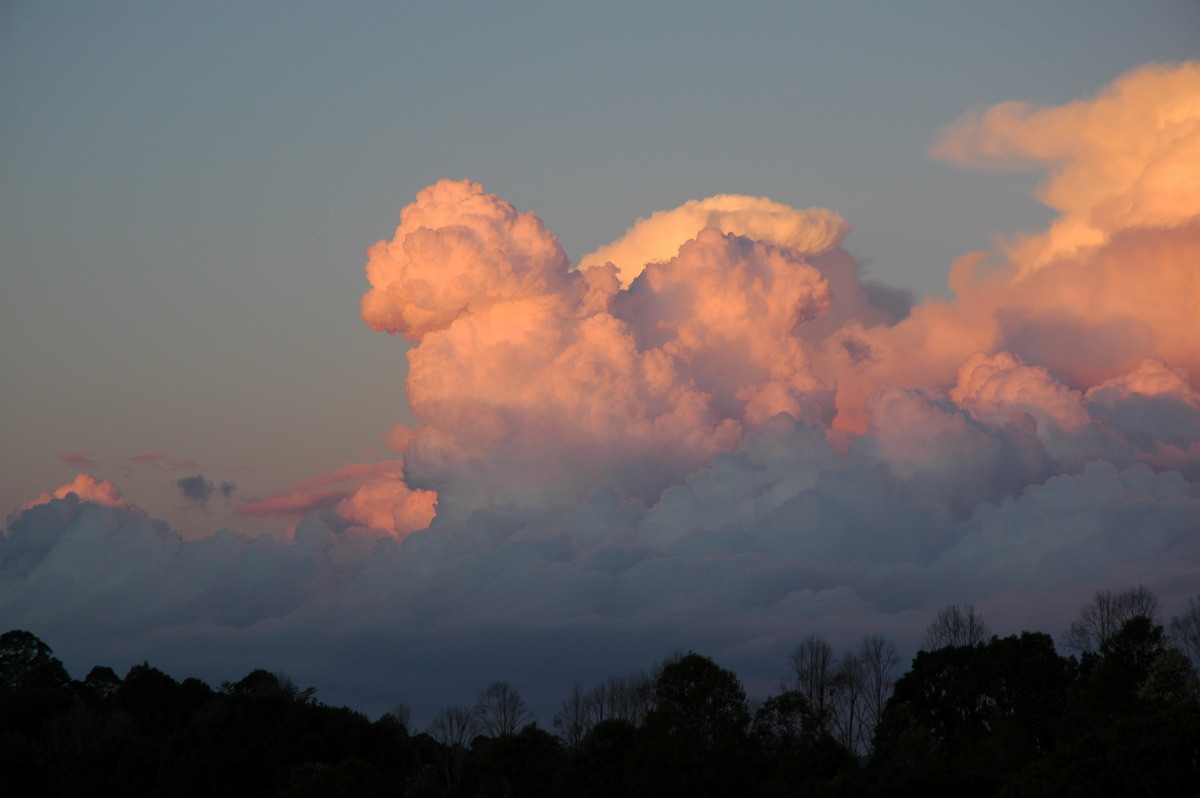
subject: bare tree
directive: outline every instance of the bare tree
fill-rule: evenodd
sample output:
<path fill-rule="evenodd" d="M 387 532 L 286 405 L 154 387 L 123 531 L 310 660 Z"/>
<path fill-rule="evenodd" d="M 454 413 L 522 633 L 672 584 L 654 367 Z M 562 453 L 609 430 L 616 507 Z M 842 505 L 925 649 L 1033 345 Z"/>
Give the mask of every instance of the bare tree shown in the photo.
<path fill-rule="evenodd" d="M 475 706 L 475 715 L 480 731 L 491 737 L 497 737 L 515 734 L 534 719 L 532 714 L 516 689 L 506 682 L 495 682 L 479 694 Z"/>
<path fill-rule="evenodd" d="M 1081 610 L 1079 618 L 1071 624 L 1065 636 L 1065 642 L 1067 646 L 1081 652 L 1096 652 L 1119 631 L 1124 623 L 1133 617 L 1143 616 L 1154 622 L 1158 612 L 1158 603 L 1154 593 L 1140 585 L 1115 594 L 1107 589 L 1096 593 L 1092 602 Z"/>
<path fill-rule="evenodd" d="M 478 732 L 474 713 L 468 708 L 464 706 L 451 706 L 440 711 L 434 715 L 427 729 L 428 734 L 436 741 L 446 746 L 451 747 L 457 746 L 467 748 Z"/>
<path fill-rule="evenodd" d="M 580 683 L 576 682 L 553 720 L 554 727 L 567 746 L 573 748 L 578 745 L 590 730 L 593 724 L 593 702 L 589 693 L 585 693 Z"/>
<path fill-rule="evenodd" d="M 829 728 L 833 689 L 834 665 L 832 648 L 828 642 L 810 634 L 789 656 L 792 669 L 795 689 L 802 694 L 816 714 L 823 728 Z"/>
<path fill-rule="evenodd" d="M 640 725 L 653 706 L 655 679 L 645 672 L 638 672 L 628 676 L 616 678 L 610 677 L 607 681 L 611 717 L 623 719 L 635 725 Z"/>
<path fill-rule="evenodd" d="M 427 729 L 428 734 L 436 741 L 444 746 L 440 756 L 447 794 L 454 794 L 462 777 L 467 749 L 477 733 L 475 715 L 470 708 L 463 706 L 451 706 L 440 711 L 432 718 Z"/>
<path fill-rule="evenodd" d="M 1169 632 L 1172 643 L 1189 657 L 1194 667 L 1200 670 L 1200 594 L 1190 598 L 1183 612 L 1172 618 L 1169 627 Z"/>
<path fill-rule="evenodd" d="M 867 735 L 873 735 L 874 728 L 878 725 L 884 707 L 893 690 L 895 679 L 892 674 L 894 669 L 900 662 L 900 657 L 893 643 L 879 635 L 865 636 L 859 647 L 859 657 L 861 661 L 864 684 L 864 700 L 863 725 L 869 730 Z M 871 747 L 869 738 L 867 748 Z"/>
<path fill-rule="evenodd" d="M 834 736 L 848 751 L 859 751 L 863 743 L 863 718 L 865 691 L 863 663 L 855 653 L 846 652 L 841 657 L 833 674 L 830 685 L 832 711 L 831 716 L 831 725 Z"/>
<path fill-rule="evenodd" d="M 626 677 L 610 677 L 593 688 L 587 695 L 591 723 L 614 719 L 627 720 L 638 726 L 653 706 L 653 687 L 655 679 L 645 672 L 639 672 Z"/>
<path fill-rule="evenodd" d="M 844 653 L 835 661 L 832 646 L 826 641 L 810 634 L 789 656 L 793 674 L 792 687 L 803 696 L 821 729 L 830 733 L 849 750 L 865 754 L 870 750 L 874 731 L 895 683 L 893 672 L 900 659 L 895 647 L 891 642 L 878 635 L 864 637 L 855 651 Z"/>
<path fill-rule="evenodd" d="M 970 646 L 985 642 L 990 635 L 990 631 L 972 604 L 963 605 L 951 604 L 939 611 L 936 619 L 928 625 L 923 646 L 927 650 L 934 650 L 946 647 Z"/>

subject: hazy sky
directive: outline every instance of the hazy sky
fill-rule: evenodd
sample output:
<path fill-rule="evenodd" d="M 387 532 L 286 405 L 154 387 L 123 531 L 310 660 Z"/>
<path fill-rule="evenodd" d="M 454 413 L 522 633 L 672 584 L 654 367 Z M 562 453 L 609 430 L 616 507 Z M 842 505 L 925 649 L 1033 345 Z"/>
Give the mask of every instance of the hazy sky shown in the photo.
<path fill-rule="evenodd" d="M 0 9 L 0 496 L 5 513 L 86 473 L 121 489 L 105 506 L 13 516 L 0 548 L 0 615 L 44 637 L 73 669 L 151 660 L 180 677 L 238 678 L 254 666 L 283 669 L 322 688 L 322 697 L 377 712 L 402 699 L 427 712 L 504 678 L 551 704 L 572 682 L 645 666 L 677 646 L 694 647 L 766 684 L 782 676 L 790 629 L 852 640 L 878 630 L 911 644 L 932 611 L 948 601 L 978 601 L 1000 632 L 1038 625 L 1053 633 L 1095 588 L 1144 579 L 1171 601 L 1197 590 L 1196 547 L 1198 399 L 1194 214 L 1200 211 L 1196 112 L 1161 75 L 1132 79 L 1122 101 L 1083 120 L 984 111 L 1009 100 L 1047 108 L 1090 99 L 1143 64 L 1200 58 L 1200 6 L 1193 2 L 572 3 L 5 3 Z M 622 284 L 566 270 L 655 212 L 724 194 L 771 198 L 785 211 L 726 200 L 645 229 L 664 252 L 622 265 Z M 422 196 L 404 233 L 456 224 L 497 247 L 477 263 L 442 239 L 405 255 L 397 214 L 440 179 L 457 180 Z M 768 243 L 749 251 L 712 237 L 629 288 L 645 260 L 668 260 L 706 224 Z M 397 239 L 375 255 L 376 330 L 359 318 L 369 246 Z M 1170 101 L 1190 126 L 1165 143 L 1145 120 Z M 957 300 L 946 284 L 956 257 L 988 250 L 975 273 L 960 265 Z M 776 287 L 730 300 L 729 273 Z M 402 281 L 419 272 L 426 288 L 453 272 L 434 300 Z M 1116 270 L 1136 261 L 1142 288 L 1123 288 Z M 535 213 L 562 246 L 530 229 L 521 213 Z M 1016 552 L 1003 567 L 985 567 L 994 551 Z M 414 396 L 407 392 L 408 352 L 414 351 Z M 131 610 L 150 596 L 160 611 Z"/>

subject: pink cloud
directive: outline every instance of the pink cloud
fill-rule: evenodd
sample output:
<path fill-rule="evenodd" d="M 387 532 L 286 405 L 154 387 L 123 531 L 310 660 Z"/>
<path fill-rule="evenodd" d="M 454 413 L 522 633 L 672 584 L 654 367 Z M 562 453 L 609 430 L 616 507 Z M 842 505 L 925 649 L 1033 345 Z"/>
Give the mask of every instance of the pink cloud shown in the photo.
<path fill-rule="evenodd" d="M 533 506 L 570 505 L 599 482 L 647 503 L 720 452 L 728 452 L 778 412 L 821 424 L 845 447 L 855 434 L 879 432 L 894 453 L 928 444 L 892 428 L 889 413 L 919 413 L 912 423 L 962 426 L 966 419 L 931 411 L 938 396 L 999 429 L 1019 417 L 1033 422 L 1043 445 L 1059 446 L 1057 434 L 1092 425 L 1083 394 L 1154 359 L 1185 373 L 1200 373 L 1200 335 L 1196 334 L 1200 232 L 1191 193 L 1200 116 L 1189 99 L 1200 93 L 1200 67 L 1187 65 L 1136 70 L 1093 98 L 1055 109 L 1002 106 L 949 127 L 934 150 L 943 158 L 974 166 L 1013 161 L 1050 171 L 1044 198 L 1063 214 L 1043 237 L 960 258 L 949 276 L 955 299 L 921 301 L 901 320 L 873 304 L 853 260 L 840 246 L 850 226 L 831 210 L 795 210 L 766 199 L 722 195 L 653 214 L 572 270 L 555 237 L 534 217 L 470 182 L 443 181 L 426 189 L 403 211 L 394 238 L 370 248 L 362 316 L 373 328 L 403 334 L 411 341 L 407 392 L 412 411 L 425 423 L 393 436 L 411 484 L 440 492 L 442 514 L 505 500 Z M 971 446 L 946 428 L 941 439 Z"/>
<path fill-rule="evenodd" d="M 52 492 L 43 492 L 37 497 L 22 503 L 19 507 L 19 512 L 60 499 L 64 498 L 69 494 L 74 494 L 82 501 L 113 507 L 126 507 L 125 502 L 118 487 L 112 482 L 97 479 L 86 473 L 79 473 L 72 482 L 63 485 Z"/>
<path fill-rule="evenodd" d="M 642 665 L 678 646 L 755 661 L 760 681 L 774 683 L 798 629 L 845 638 L 882 630 L 916 639 L 933 610 L 950 602 L 1006 609 L 1007 623 L 1056 632 L 1095 588 L 1143 582 L 1178 607 L 1200 580 L 1200 441 L 1199 228 L 1191 190 L 1200 117 L 1197 65 L 1140 70 L 1090 99 L 1054 109 L 1004 107 L 968 118 L 944 133 L 943 156 L 975 166 L 1013 159 L 1047 172 L 1046 199 L 1061 214 L 1047 231 L 958 259 L 948 275 L 954 297 L 900 307 L 861 282 L 859 265 L 840 244 L 849 227 L 833 212 L 789 209 L 767 200 L 721 196 L 650 215 L 604 257 L 575 269 L 541 221 L 472 183 L 445 181 L 422 191 L 402 213 L 394 238 L 370 248 L 362 316 L 371 327 L 407 338 L 409 408 L 420 423 L 395 427 L 385 438 L 403 460 L 348 465 L 243 505 L 238 514 L 299 521 L 284 541 L 222 532 L 187 541 L 121 505 L 114 487 L 82 476 L 13 519 L 0 542 L 0 612 L 16 623 L 73 629 L 94 640 L 160 640 L 168 652 L 181 640 L 221 657 L 231 641 L 256 653 L 287 645 L 345 680 L 375 679 L 394 704 L 395 663 L 414 650 L 433 668 L 519 666 L 531 645 L 577 661 L 646 653 Z M 174 469 L 186 464 L 156 452 L 131 459 L 136 467 Z"/>
<path fill-rule="evenodd" d="M 580 269 L 614 263 L 623 284 L 627 285 L 643 271 L 645 264 L 667 261 L 675 256 L 681 244 L 695 236 L 697 231 L 707 228 L 777 245 L 810 256 L 820 255 L 837 247 L 850 229 L 849 224 L 836 212 L 823 208 L 795 209 L 767 198 L 736 195 L 718 195 L 702 200 L 692 200 L 673 210 L 658 211 L 634 224 L 622 238 L 581 258 Z"/>
<path fill-rule="evenodd" d="M 400 536 L 428 526 L 435 514 L 436 494 L 431 491 L 409 489 L 404 478 L 403 463 L 398 460 L 369 464 L 348 464 L 338 471 L 312 478 L 279 492 L 244 504 L 235 510 L 237 515 L 298 519 L 313 513 L 330 510 L 349 520 L 374 529 L 381 529 Z"/>
<path fill-rule="evenodd" d="M 65 463 L 75 468 L 88 468 L 97 465 L 97 461 L 82 452 L 71 452 L 58 455 L 60 459 Z"/>

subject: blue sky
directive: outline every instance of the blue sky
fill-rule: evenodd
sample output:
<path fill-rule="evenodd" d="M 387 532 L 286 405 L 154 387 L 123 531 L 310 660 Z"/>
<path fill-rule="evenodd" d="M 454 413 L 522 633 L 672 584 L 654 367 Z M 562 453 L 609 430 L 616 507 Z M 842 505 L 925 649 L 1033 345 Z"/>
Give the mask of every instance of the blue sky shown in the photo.
<path fill-rule="evenodd" d="M 1031 197 L 1040 174 L 983 174 L 931 160 L 927 152 L 940 130 L 967 112 L 1012 99 L 1048 106 L 1086 97 L 1139 64 L 1200 56 L 1200 6 L 1193 2 L 1019 2 L 541 3 L 16 2 L 0 7 L 0 449 L 0 503 L 8 510 L 76 475 L 59 456 L 77 452 L 94 461 L 94 476 L 117 482 L 129 500 L 191 539 L 228 527 L 237 533 L 283 532 L 283 524 L 230 514 L 237 501 L 197 508 L 182 499 L 174 480 L 193 474 L 235 483 L 241 501 L 341 467 L 390 457 L 380 435 L 396 423 L 414 421 L 405 398 L 405 342 L 367 329 L 358 316 L 366 248 L 394 233 L 398 213 L 421 189 L 442 178 L 469 179 L 543 219 L 573 261 L 620 236 L 640 217 L 718 193 L 764 196 L 792 206 L 833 208 L 854 226 L 844 245 L 873 280 L 924 295 L 947 296 L 946 277 L 954 257 L 994 246 L 995 236 L 1045 228 L 1053 214 Z"/>

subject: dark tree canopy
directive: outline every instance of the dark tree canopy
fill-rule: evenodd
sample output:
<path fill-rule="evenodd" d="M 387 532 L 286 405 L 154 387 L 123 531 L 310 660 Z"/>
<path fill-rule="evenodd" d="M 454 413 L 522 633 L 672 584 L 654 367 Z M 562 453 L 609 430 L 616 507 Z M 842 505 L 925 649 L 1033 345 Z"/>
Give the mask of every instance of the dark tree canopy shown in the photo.
<path fill-rule="evenodd" d="M 711 659 L 689 652 L 664 666 L 654 686 L 654 707 L 646 717 L 638 742 L 638 770 L 643 790 L 665 796 L 737 795 L 745 775 L 747 736 L 750 719 L 744 691 L 735 674 L 719 667 Z"/>
<path fill-rule="evenodd" d="M 907 673 L 895 677 L 896 648 L 877 635 L 838 653 L 828 641 L 808 635 L 783 663 L 791 677 L 778 693 L 750 703 L 737 676 L 700 654 L 677 655 L 645 674 L 608 678 L 589 689 L 577 684 L 554 719 L 558 736 L 540 728 L 514 688 L 498 681 L 481 692 L 475 706 L 450 706 L 432 716 L 425 733 L 416 733 L 411 714 L 402 703 L 373 723 L 348 707 L 328 707 L 281 672 L 258 669 L 215 690 L 197 678 L 178 680 L 143 661 L 121 678 L 111 668 L 95 666 L 82 681 L 73 681 L 45 643 L 22 629 L 0 635 L 0 788 L 4 795 L 37 796 L 344 796 L 585 798 L 589 796 L 787 798 L 798 796 L 891 796 L 1200 795 L 1200 680 L 1187 647 L 1193 601 L 1168 634 L 1152 614 L 1133 612 L 1079 656 L 1061 657 L 1048 634 L 1033 633 L 978 639 L 983 624 L 969 606 L 941 615 L 948 644 L 917 653 Z M 1094 602 L 1153 609 L 1156 605 L 1136 589 Z"/>
<path fill-rule="evenodd" d="M 30 632 L 22 630 L 13 630 L 0 635 L 0 690 L 61 689 L 69 684 L 70 678 L 60 661 L 54 657 L 50 647 Z"/>

